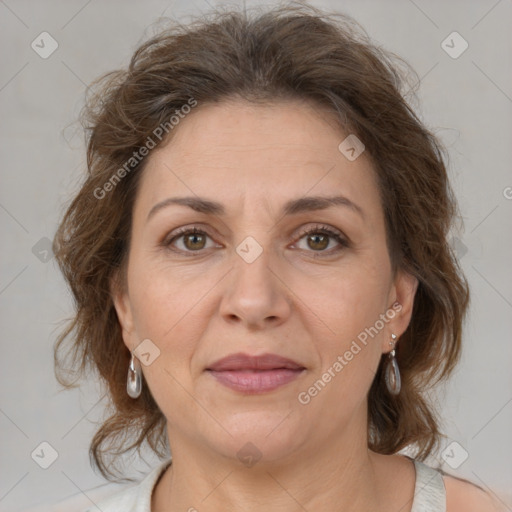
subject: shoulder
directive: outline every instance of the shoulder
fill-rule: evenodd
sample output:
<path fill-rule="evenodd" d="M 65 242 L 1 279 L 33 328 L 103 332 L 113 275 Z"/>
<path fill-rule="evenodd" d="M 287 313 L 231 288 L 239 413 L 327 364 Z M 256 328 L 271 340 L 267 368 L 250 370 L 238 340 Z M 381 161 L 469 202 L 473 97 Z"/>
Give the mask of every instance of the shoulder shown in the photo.
<path fill-rule="evenodd" d="M 146 475 L 140 483 L 131 486 L 113 495 L 104 501 L 97 504 L 83 512 L 97 512 L 98 509 L 104 512 L 150 512 L 151 508 L 151 499 L 155 486 L 167 467 L 171 464 L 171 460 L 166 460 L 153 469 L 150 473 Z"/>
<path fill-rule="evenodd" d="M 103 512 L 118 512 L 121 510 L 128 512 L 135 510 L 133 507 L 137 502 L 138 495 L 140 487 L 140 484 L 119 491 L 84 511 L 85 512 L 94 512 L 99 509 Z"/>
<path fill-rule="evenodd" d="M 446 490 L 446 512 L 503 512 L 505 509 L 491 494 L 474 484 L 466 480 L 455 477 L 444 473 L 443 478 Z"/>

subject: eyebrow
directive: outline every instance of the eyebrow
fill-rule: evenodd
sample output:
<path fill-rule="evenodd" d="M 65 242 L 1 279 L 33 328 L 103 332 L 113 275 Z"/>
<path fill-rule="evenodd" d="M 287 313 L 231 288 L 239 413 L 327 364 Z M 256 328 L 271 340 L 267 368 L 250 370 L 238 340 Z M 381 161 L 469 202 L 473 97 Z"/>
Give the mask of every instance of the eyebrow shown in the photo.
<path fill-rule="evenodd" d="M 344 196 L 308 196 L 287 201 L 282 209 L 282 216 L 296 215 L 305 212 L 323 210 L 336 206 L 343 206 L 358 214 L 365 220 L 365 214 L 361 207 Z M 168 198 L 154 205 L 148 214 L 147 221 L 159 211 L 172 205 L 180 205 L 188 207 L 199 213 L 221 216 L 226 215 L 226 210 L 222 204 L 218 202 L 199 197 L 187 196 L 189 197 L 174 197 Z"/>

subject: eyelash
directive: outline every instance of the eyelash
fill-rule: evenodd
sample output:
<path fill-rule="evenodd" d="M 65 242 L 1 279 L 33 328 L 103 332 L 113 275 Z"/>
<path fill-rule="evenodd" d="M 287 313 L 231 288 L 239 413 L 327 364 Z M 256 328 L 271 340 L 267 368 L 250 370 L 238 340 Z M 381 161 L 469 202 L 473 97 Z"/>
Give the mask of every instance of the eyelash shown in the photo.
<path fill-rule="evenodd" d="M 313 257 L 326 257 L 338 252 L 344 248 L 348 248 L 350 245 L 348 241 L 338 232 L 324 225 L 317 225 L 306 230 L 297 238 L 300 240 L 310 234 L 323 234 L 329 236 L 339 243 L 341 247 L 333 250 L 325 251 L 306 251 L 311 252 Z M 180 252 L 193 257 L 197 253 L 198 255 L 205 250 L 191 251 L 184 251 L 180 249 L 171 248 L 172 243 L 183 236 L 193 234 L 199 234 L 209 236 L 207 232 L 196 227 L 186 227 L 180 229 L 162 243 L 163 246 L 175 252 Z"/>

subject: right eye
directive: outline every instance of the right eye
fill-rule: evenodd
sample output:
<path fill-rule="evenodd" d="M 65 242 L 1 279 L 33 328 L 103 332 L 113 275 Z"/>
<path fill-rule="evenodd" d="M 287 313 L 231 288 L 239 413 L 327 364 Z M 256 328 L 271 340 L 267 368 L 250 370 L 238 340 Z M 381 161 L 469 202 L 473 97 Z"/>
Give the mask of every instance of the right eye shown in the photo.
<path fill-rule="evenodd" d="M 192 228 L 183 228 L 172 234 L 170 238 L 166 239 L 163 244 L 166 247 L 170 248 L 171 250 L 189 253 L 199 252 L 210 247 L 206 247 L 207 239 L 210 238 L 206 232 L 196 227 Z M 182 247 L 174 248 L 170 246 L 175 246 L 181 242 Z"/>

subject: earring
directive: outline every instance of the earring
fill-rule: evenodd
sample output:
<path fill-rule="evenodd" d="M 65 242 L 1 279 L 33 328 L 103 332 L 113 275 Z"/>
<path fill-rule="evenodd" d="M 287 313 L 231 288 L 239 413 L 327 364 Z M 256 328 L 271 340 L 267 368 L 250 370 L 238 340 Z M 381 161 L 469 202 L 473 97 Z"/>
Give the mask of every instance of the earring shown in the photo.
<path fill-rule="evenodd" d="M 385 371 L 385 380 L 388 391 L 393 395 L 398 395 L 400 391 L 401 387 L 401 380 L 400 373 L 397 361 L 395 357 L 395 345 L 397 336 L 392 333 L 391 336 L 393 341 L 391 341 L 388 343 L 394 347 L 388 354 L 389 358 Z"/>
<path fill-rule="evenodd" d="M 128 371 L 127 384 L 127 393 L 130 397 L 135 399 L 139 397 L 141 393 L 142 385 L 142 374 L 140 362 L 136 356 L 132 352 Z"/>

